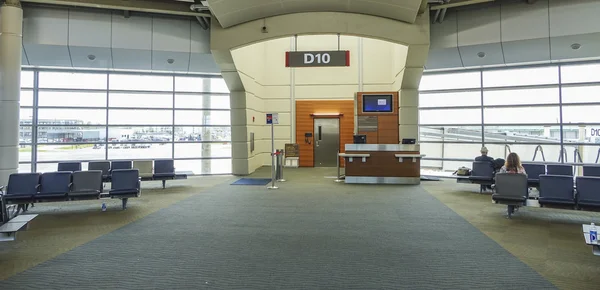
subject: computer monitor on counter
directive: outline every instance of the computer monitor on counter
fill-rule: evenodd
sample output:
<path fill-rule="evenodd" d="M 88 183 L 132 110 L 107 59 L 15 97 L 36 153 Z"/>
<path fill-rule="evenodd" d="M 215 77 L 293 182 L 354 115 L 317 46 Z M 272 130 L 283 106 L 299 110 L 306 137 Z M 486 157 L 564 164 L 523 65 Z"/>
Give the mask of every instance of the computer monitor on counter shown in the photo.
<path fill-rule="evenodd" d="M 410 139 L 404 138 L 401 143 L 404 144 L 416 144 L 416 139 Z"/>

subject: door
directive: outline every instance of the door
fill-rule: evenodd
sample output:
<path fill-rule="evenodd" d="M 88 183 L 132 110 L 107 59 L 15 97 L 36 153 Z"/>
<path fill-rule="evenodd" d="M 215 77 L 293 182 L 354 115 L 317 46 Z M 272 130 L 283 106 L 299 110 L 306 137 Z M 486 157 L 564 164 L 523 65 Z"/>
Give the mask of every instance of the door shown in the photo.
<path fill-rule="evenodd" d="M 339 118 L 314 118 L 314 161 L 315 167 L 337 167 L 337 156 L 339 148 Z"/>

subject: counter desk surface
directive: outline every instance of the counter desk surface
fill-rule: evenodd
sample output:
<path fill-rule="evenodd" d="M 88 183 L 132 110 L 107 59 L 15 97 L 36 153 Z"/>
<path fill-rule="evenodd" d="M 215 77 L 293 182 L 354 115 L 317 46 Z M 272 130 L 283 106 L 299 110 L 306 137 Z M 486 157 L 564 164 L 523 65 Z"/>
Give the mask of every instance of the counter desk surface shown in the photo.
<path fill-rule="evenodd" d="M 420 184 L 420 160 L 424 155 L 420 154 L 420 145 L 390 144 L 345 144 L 345 153 L 340 153 L 341 157 L 345 158 L 345 183 L 352 183 L 391 184 Z"/>

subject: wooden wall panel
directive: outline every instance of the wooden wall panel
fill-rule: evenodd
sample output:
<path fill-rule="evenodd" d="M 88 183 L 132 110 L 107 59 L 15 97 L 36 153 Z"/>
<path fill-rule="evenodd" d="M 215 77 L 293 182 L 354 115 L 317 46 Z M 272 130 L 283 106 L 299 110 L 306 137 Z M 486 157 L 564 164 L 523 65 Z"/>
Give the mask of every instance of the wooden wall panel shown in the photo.
<path fill-rule="evenodd" d="M 359 92 L 357 95 L 357 112 L 358 116 L 378 116 L 378 132 L 359 132 L 359 134 L 367 135 L 367 144 L 399 144 L 399 119 L 398 110 L 399 98 L 397 92 Z M 366 113 L 362 112 L 363 108 L 363 94 L 392 94 L 392 112 L 388 112 Z"/>
<path fill-rule="evenodd" d="M 352 144 L 354 132 L 354 104 L 353 100 L 298 100 L 296 103 L 296 141 L 299 145 L 300 153 L 299 166 L 304 167 L 314 167 L 314 122 L 314 117 L 310 114 L 324 114 L 339 113 L 343 115 L 339 117 L 340 121 L 340 152 L 344 152 L 345 144 Z M 311 144 L 305 143 L 305 133 L 312 133 L 313 137 L 309 139 Z M 344 167 L 343 158 L 340 158 L 340 164 Z M 317 118 L 322 118 L 325 116 L 317 116 Z"/>

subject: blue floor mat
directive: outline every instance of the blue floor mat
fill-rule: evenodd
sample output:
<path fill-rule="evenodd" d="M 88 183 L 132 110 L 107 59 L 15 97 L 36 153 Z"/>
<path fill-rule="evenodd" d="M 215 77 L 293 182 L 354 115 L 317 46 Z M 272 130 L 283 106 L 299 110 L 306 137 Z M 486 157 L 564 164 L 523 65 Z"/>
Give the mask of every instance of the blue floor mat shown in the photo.
<path fill-rule="evenodd" d="M 270 183 L 272 179 L 268 178 L 241 178 L 230 185 L 266 185 Z"/>

